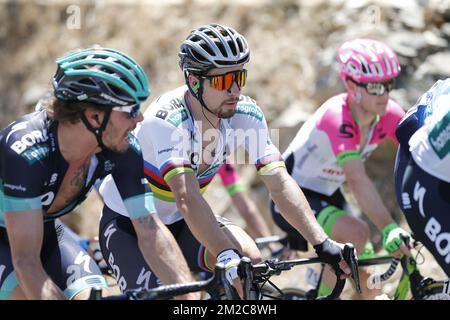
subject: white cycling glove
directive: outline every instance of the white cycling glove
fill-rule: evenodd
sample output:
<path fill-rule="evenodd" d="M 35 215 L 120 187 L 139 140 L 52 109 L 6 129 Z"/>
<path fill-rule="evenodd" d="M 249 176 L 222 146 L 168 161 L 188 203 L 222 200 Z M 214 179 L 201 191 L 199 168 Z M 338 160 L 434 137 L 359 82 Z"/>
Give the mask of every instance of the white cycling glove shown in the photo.
<path fill-rule="evenodd" d="M 225 272 L 226 278 L 230 284 L 231 284 L 233 280 L 239 277 L 238 272 L 238 266 L 240 262 L 241 258 L 241 256 L 237 250 L 231 249 L 226 249 L 221 252 L 217 257 L 217 262 L 219 263 L 223 263 L 225 267 Z"/>

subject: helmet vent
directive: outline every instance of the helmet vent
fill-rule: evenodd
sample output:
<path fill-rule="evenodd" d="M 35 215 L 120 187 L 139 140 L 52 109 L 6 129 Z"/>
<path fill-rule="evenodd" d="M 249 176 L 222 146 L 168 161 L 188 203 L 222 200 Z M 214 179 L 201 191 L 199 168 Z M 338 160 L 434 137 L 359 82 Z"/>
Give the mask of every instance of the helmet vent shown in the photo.
<path fill-rule="evenodd" d="M 241 39 L 238 38 L 236 42 L 237 42 L 239 50 L 239 52 L 243 52 L 244 51 L 244 47 L 242 43 Z"/>
<path fill-rule="evenodd" d="M 220 68 L 249 62 L 249 51 L 244 37 L 231 28 L 215 24 L 210 24 L 199 28 L 191 32 L 181 46 L 179 54 L 180 60 L 180 65 L 183 70 L 199 71 L 206 70 L 215 67 Z M 201 65 L 196 65 L 194 62 Z"/>
<path fill-rule="evenodd" d="M 89 78 L 82 78 L 84 79 L 80 79 L 78 82 L 85 85 L 96 87 L 96 84 Z"/>
<path fill-rule="evenodd" d="M 235 49 L 237 49 L 233 41 L 231 39 L 230 41 L 229 39 L 228 44 L 231 50 L 233 55 L 236 56 L 237 54 L 237 50 Z"/>
<path fill-rule="evenodd" d="M 108 87 L 110 91 L 114 93 L 114 94 L 118 96 L 122 96 L 124 95 L 124 91 L 118 87 L 110 84 L 105 85 Z"/>
<path fill-rule="evenodd" d="M 198 53 L 194 51 L 191 51 L 191 52 L 193 56 L 196 60 L 201 62 L 205 62 L 205 59 Z M 207 47 L 203 47 L 204 50 L 208 51 L 209 54 L 211 54 L 211 52 L 209 48 Z"/>
<path fill-rule="evenodd" d="M 217 47 L 220 51 L 222 56 L 226 57 L 228 56 L 226 48 L 224 48 L 223 44 L 219 41 L 221 40 L 216 40 L 215 43 Z"/>
<path fill-rule="evenodd" d="M 366 64 L 361 64 L 361 69 L 363 74 L 368 74 L 369 73 L 365 65 Z"/>
<path fill-rule="evenodd" d="M 73 83 L 68 86 L 68 89 L 77 95 L 85 93 L 74 83 Z"/>

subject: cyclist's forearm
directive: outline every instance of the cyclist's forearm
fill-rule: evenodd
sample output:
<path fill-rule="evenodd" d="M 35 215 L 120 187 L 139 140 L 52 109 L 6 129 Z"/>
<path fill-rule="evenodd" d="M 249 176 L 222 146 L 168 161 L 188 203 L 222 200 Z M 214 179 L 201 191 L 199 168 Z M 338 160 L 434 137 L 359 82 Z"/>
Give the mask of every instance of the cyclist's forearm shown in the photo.
<path fill-rule="evenodd" d="M 297 230 L 312 244 L 315 245 L 323 242 L 327 237 L 325 233 L 318 223 L 303 193 L 297 183 L 286 173 L 285 175 L 280 169 L 281 176 L 274 184 L 273 181 L 266 183 L 268 187 L 273 200 L 277 205 L 283 217 Z M 263 180 L 271 180 L 271 177 L 264 177 Z"/>
<path fill-rule="evenodd" d="M 184 198 L 187 200 L 180 203 L 177 202 L 178 207 L 184 218 L 189 228 L 198 241 L 204 245 L 215 257 L 222 251 L 226 249 L 237 249 L 235 245 L 228 239 L 219 227 L 213 212 L 204 198 L 200 195 L 192 194 Z"/>
<path fill-rule="evenodd" d="M 44 270 L 40 261 L 35 261 L 28 259 L 16 259 L 14 263 L 14 269 L 19 287 L 20 287 L 28 300 L 53 300 L 57 299 L 61 300 L 66 298 L 63 292 L 58 287 L 49 277 Z"/>
<path fill-rule="evenodd" d="M 164 284 L 183 283 L 192 282 L 193 279 L 185 259 L 175 239 L 166 226 L 162 223 L 155 213 L 154 215 L 133 219 L 132 221 L 137 234 L 139 247 L 147 263 L 155 274 Z"/>
<path fill-rule="evenodd" d="M 28 299 L 65 299 L 64 294 L 49 277 L 44 268 L 41 261 L 40 255 L 43 238 L 42 209 L 34 209 L 32 210 L 26 210 L 19 212 L 5 212 L 4 214 L 8 235 L 13 266 L 18 284 L 27 298 Z"/>
<path fill-rule="evenodd" d="M 394 222 L 389 212 L 383 202 L 379 194 L 370 178 L 366 177 L 359 177 L 359 179 L 349 180 L 348 183 L 350 189 L 354 195 L 361 209 L 377 227 L 381 231 L 387 225 Z"/>

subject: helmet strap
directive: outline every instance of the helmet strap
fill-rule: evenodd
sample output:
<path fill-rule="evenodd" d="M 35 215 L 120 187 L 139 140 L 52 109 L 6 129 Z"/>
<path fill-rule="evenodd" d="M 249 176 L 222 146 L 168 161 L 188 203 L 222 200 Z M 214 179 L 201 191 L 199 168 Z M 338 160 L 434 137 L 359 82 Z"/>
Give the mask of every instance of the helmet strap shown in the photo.
<path fill-rule="evenodd" d="M 203 85 L 204 79 L 201 79 L 199 83 L 198 95 L 197 99 L 203 107 L 211 113 L 214 114 L 206 105 L 203 99 L 203 90 L 204 86 Z"/>
<path fill-rule="evenodd" d="M 360 91 L 357 91 L 353 93 L 353 97 L 354 101 L 358 104 L 361 104 L 362 95 Z"/>
<path fill-rule="evenodd" d="M 107 108 L 105 111 L 103 121 L 100 126 L 99 128 L 93 128 L 87 119 L 84 113 L 84 111 L 81 115 L 81 119 L 83 122 L 86 128 L 94 134 L 97 140 L 99 147 L 103 149 L 103 150 L 108 149 L 104 144 L 102 140 L 102 135 L 105 129 L 110 117 L 112 110 L 111 108 Z"/>
<path fill-rule="evenodd" d="M 192 91 L 195 93 L 197 93 L 200 87 L 200 83 L 196 83 L 192 88 Z"/>
<path fill-rule="evenodd" d="M 189 71 L 185 70 L 184 73 L 186 85 L 187 85 L 189 90 L 194 97 L 198 100 L 199 100 L 199 90 L 201 96 L 202 88 L 201 82 L 198 82 L 196 86 L 191 87 L 189 83 Z"/>
<path fill-rule="evenodd" d="M 189 73 L 190 72 L 186 71 L 184 73 L 185 77 L 185 81 L 191 94 L 199 101 L 202 107 L 203 107 L 211 113 L 214 114 L 206 105 L 204 102 L 202 95 L 203 95 L 203 83 L 204 79 L 200 77 L 199 81 L 195 86 L 191 87 L 189 83 L 188 76 L 189 78 Z"/>

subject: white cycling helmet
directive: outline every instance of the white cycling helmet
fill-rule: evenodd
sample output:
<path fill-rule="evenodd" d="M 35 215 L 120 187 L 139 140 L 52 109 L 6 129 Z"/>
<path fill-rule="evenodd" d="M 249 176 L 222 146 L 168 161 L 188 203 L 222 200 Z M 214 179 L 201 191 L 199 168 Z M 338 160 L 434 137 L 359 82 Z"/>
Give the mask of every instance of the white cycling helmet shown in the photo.
<path fill-rule="evenodd" d="M 232 28 L 218 24 L 209 24 L 193 30 L 180 47 L 179 58 L 179 64 L 183 71 L 188 71 L 196 73 L 205 73 L 212 68 L 221 68 L 248 63 L 250 56 L 248 45 L 244 37 Z"/>

